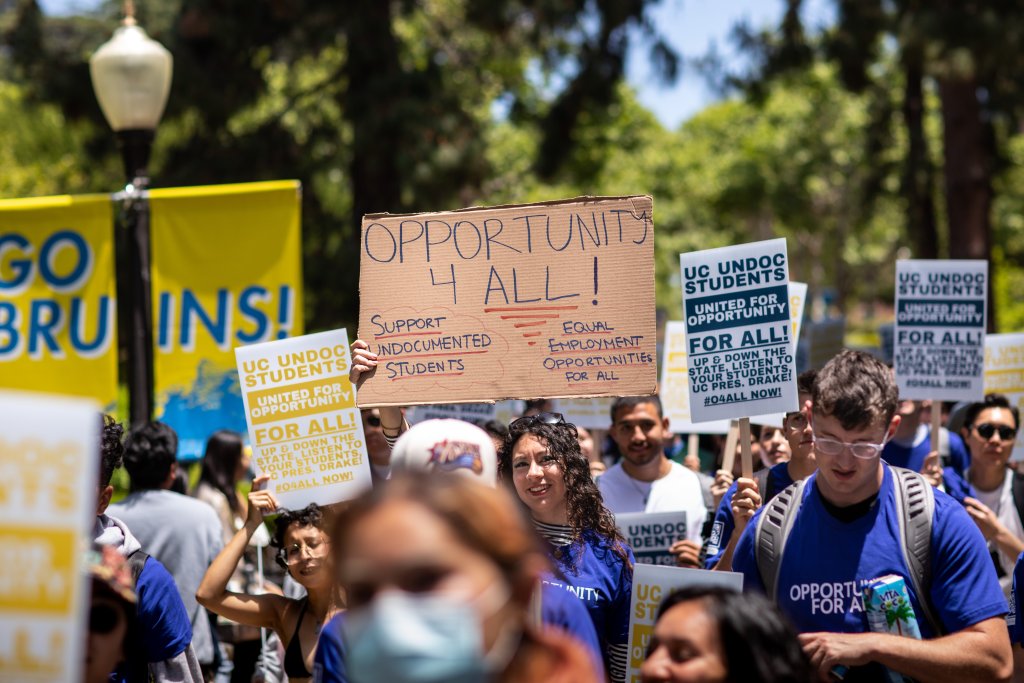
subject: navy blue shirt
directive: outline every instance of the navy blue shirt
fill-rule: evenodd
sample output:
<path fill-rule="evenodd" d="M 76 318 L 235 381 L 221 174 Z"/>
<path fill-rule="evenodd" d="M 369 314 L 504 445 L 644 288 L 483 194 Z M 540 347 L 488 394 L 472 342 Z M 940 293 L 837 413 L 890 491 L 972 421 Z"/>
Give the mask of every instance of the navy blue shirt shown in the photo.
<path fill-rule="evenodd" d="M 905 446 L 891 440 L 886 444 L 882 452 L 882 458 L 889 464 L 919 472 L 927 456 L 932 450 L 930 429 L 921 424 L 918 431 L 925 431 L 924 439 L 911 446 Z M 949 466 L 962 478 L 970 462 L 970 454 L 962 439 L 956 434 L 949 432 Z"/>
<path fill-rule="evenodd" d="M 1019 591 L 1024 590 L 1024 552 L 1018 556 L 1012 576 L 1012 587 L 1009 604 L 1009 611 L 1006 618 L 1011 644 L 1019 644 L 1024 645 L 1024 627 L 1017 608 L 1020 603 Z"/>

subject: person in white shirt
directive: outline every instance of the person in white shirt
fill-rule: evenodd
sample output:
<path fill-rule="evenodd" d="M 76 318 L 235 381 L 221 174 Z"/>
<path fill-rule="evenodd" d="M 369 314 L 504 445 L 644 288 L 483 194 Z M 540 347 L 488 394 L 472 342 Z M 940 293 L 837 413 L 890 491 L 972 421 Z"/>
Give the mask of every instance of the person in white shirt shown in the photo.
<path fill-rule="evenodd" d="M 664 456 L 664 444 L 671 436 L 668 418 L 664 417 L 659 396 L 620 397 L 612 404 L 610 433 L 623 458 L 597 480 L 606 507 L 614 513 L 687 511 L 687 538 L 674 544 L 670 549 L 680 567 L 698 567 L 702 539 L 701 534 L 707 513 L 698 477 L 695 473 Z"/>
<path fill-rule="evenodd" d="M 1019 424 L 1019 412 L 1017 407 L 1011 405 L 1005 396 L 998 394 L 987 394 L 982 402 L 972 404 L 966 411 L 962 433 L 971 455 L 970 466 L 965 473 L 978 498 L 967 497 L 964 501 L 965 508 L 988 542 L 1004 594 L 1009 595 L 1013 571 L 1017 557 L 1024 549 L 1024 524 L 1018 511 L 1024 504 L 1024 500 L 1018 500 L 1024 490 L 1024 476 L 1009 469 L 1008 464 L 1014 445 Z"/>

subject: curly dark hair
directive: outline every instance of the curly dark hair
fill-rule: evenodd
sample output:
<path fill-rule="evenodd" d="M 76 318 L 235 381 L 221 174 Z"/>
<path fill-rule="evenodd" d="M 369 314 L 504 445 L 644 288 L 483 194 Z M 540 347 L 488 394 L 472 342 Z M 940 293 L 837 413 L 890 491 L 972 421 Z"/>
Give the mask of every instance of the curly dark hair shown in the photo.
<path fill-rule="evenodd" d="M 167 479 L 176 460 L 178 441 L 176 433 L 170 426 L 160 422 L 150 422 L 133 429 L 129 434 L 124 446 L 124 465 L 128 472 L 131 480 L 131 491 L 158 489 Z"/>
<path fill-rule="evenodd" d="M 498 459 L 498 476 L 519 500 L 512 478 L 512 452 L 515 445 L 524 435 L 532 435 L 544 441 L 552 455 L 557 458 L 562 475 L 566 493 L 567 515 L 575 544 L 580 542 L 585 531 L 594 531 L 609 543 L 613 550 L 631 570 L 625 538 L 618 529 L 613 514 L 603 505 L 603 498 L 590 472 L 589 460 L 581 453 L 576 426 L 569 423 L 547 424 L 539 419 L 521 418 L 511 423 Z"/>
<path fill-rule="evenodd" d="M 101 457 L 100 486 L 104 488 L 110 484 L 113 472 L 123 464 L 124 450 L 124 427 L 108 414 L 101 414 L 101 438 L 100 445 Z"/>
<path fill-rule="evenodd" d="M 285 535 L 288 529 L 293 526 L 304 527 L 311 526 L 319 529 L 329 536 L 324 511 L 317 503 L 311 503 L 304 508 L 296 511 L 283 510 L 275 520 L 273 536 L 270 543 L 279 550 L 275 558 L 280 566 L 285 567 L 283 555 L 285 540 Z"/>

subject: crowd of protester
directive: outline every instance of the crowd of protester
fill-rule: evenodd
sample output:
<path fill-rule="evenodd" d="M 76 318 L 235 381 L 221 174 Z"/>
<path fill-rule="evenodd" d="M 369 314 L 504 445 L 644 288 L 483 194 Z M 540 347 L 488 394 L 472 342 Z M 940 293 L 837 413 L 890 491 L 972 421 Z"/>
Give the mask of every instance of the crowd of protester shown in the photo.
<path fill-rule="evenodd" d="M 607 430 L 583 430 L 538 400 L 510 424 L 431 420 L 410 427 L 399 407 L 361 411 L 373 486 L 352 502 L 281 510 L 264 474 L 254 479 L 247 497 L 238 492 L 251 476 L 251 454 L 241 435 L 223 430 L 211 435 L 192 495 L 181 493 L 174 430 L 152 422 L 129 432 L 104 416 L 100 483 L 89 567 L 93 581 L 86 681 L 206 681 L 431 682 L 624 681 L 632 659 L 642 681 L 1024 681 L 1024 628 L 1015 615 L 1017 576 L 1024 583 L 1024 475 L 1010 459 L 1019 424 L 1018 408 L 996 393 L 977 403 L 951 406 L 899 399 L 891 369 L 864 352 L 843 351 L 821 369 L 798 377 L 799 405 L 776 426 L 753 425 L 754 476 L 723 469 L 725 438 L 703 434 L 694 453 L 673 430 L 657 396 L 619 397 L 611 405 Z M 742 573 L 744 593 L 698 584 L 667 594 L 642 651 L 630 650 L 630 604 L 636 558 L 614 521 L 616 513 L 685 511 L 688 531 L 669 550 L 678 567 Z M 864 590 L 872 581 L 893 576 L 902 579 L 920 638 L 873 632 L 865 612 Z M 355 385 L 374 372 L 376 357 L 361 340 L 352 346 Z M 127 497 L 112 506 L 112 473 L 123 464 L 132 483 Z M 931 410 L 943 412 L 939 441 L 932 444 Z"/>

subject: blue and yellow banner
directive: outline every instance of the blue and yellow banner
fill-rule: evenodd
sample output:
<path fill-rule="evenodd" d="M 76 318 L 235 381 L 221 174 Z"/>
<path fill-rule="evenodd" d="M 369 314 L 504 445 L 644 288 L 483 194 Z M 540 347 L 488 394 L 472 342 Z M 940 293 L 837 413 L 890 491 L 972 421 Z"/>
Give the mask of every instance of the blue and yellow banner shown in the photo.
<path fill-rule="evenodd" d="M 179 434 L 179 458 L 201 458 L 207 438 L 219 428 L 247 432 L 233 348 L 303 334 L 300 203 L 299 181 L 270 182 L 151 190 L 150 195 L 156 418 L 169 423 Z"/>
<path fill-rule="evenodd" d="M 0 387 L 90 397 L 107 409 L 113 409 L 117 396 L 117 343 L 113 212 L 109 195 L 83 195 L 0 200 Z"/>

